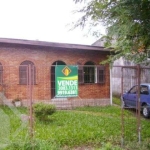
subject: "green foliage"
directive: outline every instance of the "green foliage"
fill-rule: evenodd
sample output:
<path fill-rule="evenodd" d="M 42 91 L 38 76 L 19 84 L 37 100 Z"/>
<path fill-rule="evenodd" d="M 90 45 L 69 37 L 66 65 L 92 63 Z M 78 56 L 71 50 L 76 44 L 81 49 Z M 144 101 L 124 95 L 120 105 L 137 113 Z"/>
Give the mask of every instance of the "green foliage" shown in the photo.
<path fill-rule="evenodd" d="M 33 108 L 35 116 L 37 119 L 44 121 L 48 120 L 49 116 L 53 114 L 56 110 L 56 109 L 55 105 L 48 104 L 42 103 L 37 103 L 33 105 Z"/>
<path fill-rule="evenodd" d="M 150 148 L 150 143 L 149 139 L 150 135 L 149 124 L 149 120 L 141 118 L 141 132 L 142 140 L 141 145 L 137 144 L 137 129 L 136 131 L 137 124 L 137 120 L 135 117 L 135 112 L 131 114 L 129 110 L 124 110 L 124 119 L 125 133 L 124 131 L 125 143 L 124 148 L 121 148 L 121 108 L 114 106 L 101 107 L 95 106 L 97 107 L 84 107 L 73 110 L 58 111 L 51 116 L 52 121 L 48 122 L 34 121 L 34 135 L 33 140 L 30 141 L 29 131 L 26 123 L 21 127 L 22 123 L 19 117 L 18 111 L 24 114 L 27 114 L 27 108 L 20 108 L 12 107 L 14 108 L 4 107 L 0 107 L 1 112 L 3 111 L 8 116 L 10 123 L 10 132 L 8 141 L 6 141 L 6 132 L 5 136 L 1 136 L 0 147 L 1 150 L 1 144 L 6 143 L 4 150 L 29 150 L 33 149 L 40 150 L 59 150 L 82 149 L 88 149 L 89 147 L 94 150 L 118 150 L 122 149 L 126 150 L 127 149 L 146 150 Z M 0 126 L 1 132 L 7 124 L 3 125 L 5 126 Z"/>
<path fill-rule="evenodd" d="M 58 144 L 57 146 L 55 143 L 51 143 L 47 141 L 43 140 L 33 140 L 32 142 L 28 140 L 24 141 L 24 142 L 22 141 L 21 143 L 20 141 L 10 142 L 5 149 L 6 150 L 34 150 L 32 149 L 37 150 L 61 150 Z"/>
<path fill-rule="evenodd" d="M 111 57 L 106 61 L 113 61 L 119 58 L 119 57 L 123 57 L 129 60 L 131 60 L 137 63 L 144 61 L 148 56 L 148 53 L 150 53 L 150 18 L 150 1 L 148 0 L 101 0 L 103 1 L 95 0 L 91 0 L 87 1 L 81 0 L 73 0 L 77 3 L 80 2 L 84 2 L 84 6 L 81 10 L 77 11 L 82 14 L 82 17 L 76 22 L 75 27 L 81 26 L 84 27 L 89 23 L 92 30 L 96 25 L 96 31 L 93 31 L 93 33 L 99 36 L 99 33 L 102 29 L 97 27 L 102 23 L 105 26 L 107 30 L 107 34 L 103 37 L 105 41 L 105 46 L 108 48 L 113 48 L 113 56 L 109 56 Z"/>

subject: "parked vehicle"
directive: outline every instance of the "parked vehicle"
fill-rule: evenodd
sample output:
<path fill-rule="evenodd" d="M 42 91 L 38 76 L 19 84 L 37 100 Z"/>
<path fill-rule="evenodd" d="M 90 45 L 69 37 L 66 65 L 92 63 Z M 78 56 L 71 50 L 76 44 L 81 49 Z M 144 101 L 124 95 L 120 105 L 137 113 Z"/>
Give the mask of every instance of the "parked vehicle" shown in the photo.
<path fill-rule="evenodd" d="M 140 84 L 139 93 L 140 91 L 140 106 L 142 113 L 145 118 L 149 118 L 150 116 L 150 83 L 142 83 L 144 84 Z M 129 91 L 128 91 L 122 95 L 122 101 L 123 107 L 136 108 L 137 110 L 138 106 L 138 85 L 133 86 Z"/>

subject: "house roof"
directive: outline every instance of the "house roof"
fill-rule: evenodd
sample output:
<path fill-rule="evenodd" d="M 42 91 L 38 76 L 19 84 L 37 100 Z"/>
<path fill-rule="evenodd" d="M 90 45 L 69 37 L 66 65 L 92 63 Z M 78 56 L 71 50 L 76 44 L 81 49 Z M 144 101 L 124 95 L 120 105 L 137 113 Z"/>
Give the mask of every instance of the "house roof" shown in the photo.
<path fill-rule="evenodd" d="M 107 49 L 101 46 L 85 45 L 74 44 L 62 43 L 49 42 L 34 40 L 30 40 L 14 39 L 0 38 L 0 45 L 3 44 L 8 44 L 8 45 L 12 44 L 19 45 L 34 46 L 39 46 L 46 47 L 59 48 L 72 49 L 87 50 L 97 51 L 110 52 L 110 49 Z"/>

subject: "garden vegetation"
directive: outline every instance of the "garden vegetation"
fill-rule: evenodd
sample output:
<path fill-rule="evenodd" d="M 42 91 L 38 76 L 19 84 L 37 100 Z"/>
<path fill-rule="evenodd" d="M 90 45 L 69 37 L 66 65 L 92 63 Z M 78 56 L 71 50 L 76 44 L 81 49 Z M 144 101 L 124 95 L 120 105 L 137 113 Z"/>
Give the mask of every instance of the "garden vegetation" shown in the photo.
<path fill-rule="evenodd" d="M 34 134 L 33 138 L 30 137 L 29 130 L 29 126 L 28 122 L 23 122 L 20 118 L 20 114 L 28 114 L 28 110 L 25 108 L 12 108 L 1 106 L 0 109 L 1 117 L 0 119 L 4 119 L 1 123 L 0 130 L 0 149 L 9 150 L 30 150 L 34 149 L 39 150 L 76 150 L 80 149 L 99 150 L 116 150 L 127 149 L 146 150 L 150 148 L 150 139 L 149 120 L 142 118 L 141 121 L 141 126 L 142 130 L 141 134 L 142 140 L 140 146 L 137 141 L 137 121 L 133 112 L 125 110 L 124 114 L 125 122 L 124 142 L 124 147 L 121 147 L 121 108 L 117 106 L 95 107 L 86 107 L 78 108 L 74 110 L 59 110 L 54 113 L 50 116 L 50 120 L 45 122 L 37 119 L 35 119 L 34 126 Z M 19 114 L 15 112 L 21 113 Z"/>

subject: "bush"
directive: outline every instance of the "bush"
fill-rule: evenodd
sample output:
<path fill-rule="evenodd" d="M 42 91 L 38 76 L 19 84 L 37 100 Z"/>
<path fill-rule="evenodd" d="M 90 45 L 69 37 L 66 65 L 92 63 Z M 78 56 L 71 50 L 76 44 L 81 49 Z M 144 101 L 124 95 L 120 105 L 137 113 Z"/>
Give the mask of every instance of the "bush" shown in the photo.
<path fill-rule="evenodd" d="M 33 109 L 35 116 L 37 119 L 45 121 L 49 119 L 49 116 L 53 114 L 56 110 L 56 109 L 55 105 L 48 104 L 42 103 L 37 103 L 33 105 Z"/>

